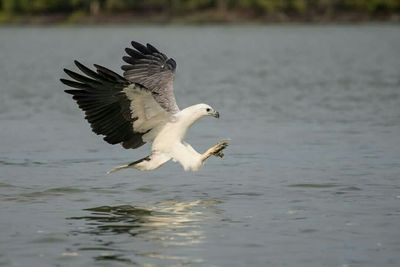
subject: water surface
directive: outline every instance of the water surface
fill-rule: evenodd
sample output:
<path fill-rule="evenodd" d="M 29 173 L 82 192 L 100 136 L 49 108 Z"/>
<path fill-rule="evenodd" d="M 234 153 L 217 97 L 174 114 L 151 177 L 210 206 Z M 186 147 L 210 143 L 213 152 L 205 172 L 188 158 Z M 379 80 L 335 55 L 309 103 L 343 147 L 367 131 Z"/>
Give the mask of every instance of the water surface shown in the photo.
<path fill-rule="evenodd" d="M 364 266 L 400 266 L 400 27 L 388 25 L 364 26 L 313 26 L 156 27 L 4 28 L 0 28 L 0 241 L 0 266 Z M 122 62 L 123 49 L 132 39 L 152 43 L 176 59 L 178 64 L 175 88 L 178 102 L 181 107 L 202 102 L 208 103 L 220 112 L 221 119 L 204 118 L 189 132 L 188 141 L 201 152 L 220 139 L 231 138 L 231 145 L 226 151 L 224 160 L 211 158 L 200 172 L 184 172 L 179 165 L 170 163 L 153 172 L 123 171 L 110 176 L 104 174 L 114 166 L 148 155 L 148 147 L 128 151 L 105 143 L 94 134 L 58 79 L 63 76 L 62 67 L 73 68 L 73 58 L 88 64 L 103 64 L 117 71 Z"/>

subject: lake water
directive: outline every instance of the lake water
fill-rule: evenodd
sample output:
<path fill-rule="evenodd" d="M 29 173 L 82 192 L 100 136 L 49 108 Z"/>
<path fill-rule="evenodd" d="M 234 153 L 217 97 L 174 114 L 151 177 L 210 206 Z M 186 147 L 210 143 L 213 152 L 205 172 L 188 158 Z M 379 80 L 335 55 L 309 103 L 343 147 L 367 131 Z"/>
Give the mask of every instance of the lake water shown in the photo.
<path fill-rule="evenodd" d="M 400 29 L 399 25 L 329 26 L 292 26 L 152 27 L 116 27 L 0 28 L 0 266 L 305 266 L 400 266 Z M 189 133 L 188 140 L 196 149 L 203 151 L 221 139 L 231 138 L 224 160 L 212 157 L 198 173 L 184 172 L 178 164 L 169 163 L 154 172 L 122 171 L 107 177 L 106 172 L 116 165 L 136 160 L 148 154 L 148 147 L 128 151 L 106 143 L 93 133 L 74 102 L 62 91 L 66 88 L 59 81 L 64 67 L 73 68 L 73 60 L 78 59 L 87 64 L 97 63 L 118 70 L 125 47 L 133 40 L 151 42 L 178 62 L 175 90 L 180 108 L 205 101 L 220 112 L 221 119 L 206 118 L 196 124 Z"/>

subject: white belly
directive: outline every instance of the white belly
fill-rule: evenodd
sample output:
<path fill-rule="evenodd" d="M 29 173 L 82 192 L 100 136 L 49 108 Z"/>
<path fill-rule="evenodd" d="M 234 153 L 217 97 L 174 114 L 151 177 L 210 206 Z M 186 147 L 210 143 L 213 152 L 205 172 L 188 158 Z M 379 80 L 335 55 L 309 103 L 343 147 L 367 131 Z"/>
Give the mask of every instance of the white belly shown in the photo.
<path fill-rule="evenodd" d="M 188 170 L 197 171 L 202 165 L 202 155 L 197 152 L 188 144 L 182 141 L 186 131 L 182 131 L 182 129 L 177 123 L 171 122 L 172 123 L 167 123 L 154 140 L 152 147 L 153 153 L 155 151 L 163 153 L 169 155 L 174 161 L 178 161 L 183 167 L 186 171 Z"/>

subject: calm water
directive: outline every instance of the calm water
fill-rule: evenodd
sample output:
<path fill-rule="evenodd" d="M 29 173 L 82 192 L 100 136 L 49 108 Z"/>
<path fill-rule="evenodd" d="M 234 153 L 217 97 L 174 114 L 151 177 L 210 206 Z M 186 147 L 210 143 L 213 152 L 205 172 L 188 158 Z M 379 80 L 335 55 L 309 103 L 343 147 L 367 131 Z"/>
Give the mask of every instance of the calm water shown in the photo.
<path fill-rule="evenodd" d="M 400 266 L 400 27 L 388 25 L 355 26 L 185 27 L 0 28 L 0 266 L 6 266 L 382 266 Z M 155 172 L 122 171 L 110 176 L 104 174 L 113 166 L 138 159 L 148 154 L 148 147 L 127 151 L 107 144 L 91 132 L 81 113 L 59 82 L 63 67 L 73 67 L 73 58 L 88 64 L 102 64 L 118 70 L 124 48 L 132 39 L 151 42 L 177 60 L 178 71 L 175 85 L 178 103 L 183 107 L 204 101 L 219 110 L 221 119 L 206 118 L 193 127 L 187 140 L 201 151 L 223 138 L 232 138 L 224 160 L 213 158 L 198 173 L 187 173 L 171 162 Z"/>

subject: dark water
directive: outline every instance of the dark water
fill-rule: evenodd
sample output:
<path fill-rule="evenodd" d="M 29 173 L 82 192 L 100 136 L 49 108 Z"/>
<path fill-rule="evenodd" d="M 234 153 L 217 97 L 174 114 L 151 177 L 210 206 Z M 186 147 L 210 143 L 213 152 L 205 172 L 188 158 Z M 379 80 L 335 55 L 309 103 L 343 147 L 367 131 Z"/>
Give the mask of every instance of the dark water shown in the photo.
<path fill-rule="evenodd" d="M 0 266 L 340 266 L 400 266 L 400 27 L 393 25 L 365 26 L 300 26 L 192 27 L 0 28 Z M 123 49 L 132 39 L 152 42 L 178 61 L 178 72 L 175 85 L 178 102 L 181 107 L 204 102 L 216 108 L 222 115 L 219 120 L 208 118 L 194 125 L 187 140 L 201 151 L 223 138 L 232 138 L 224 160 L 213 158 L 197 173 L 184 173 L 180 166 L 170 163 L 155 172 L 123 171 L 110 176 L 104 174 L 114 166 L 148 155 L 148 147 L 129 151 L 105 143 L 91 132 L 82 115 L 59 82 L 63 67 L 71 67 L 75 58 L 87 64 L 103 64 L 117 70 L 122 61 Z"/>

